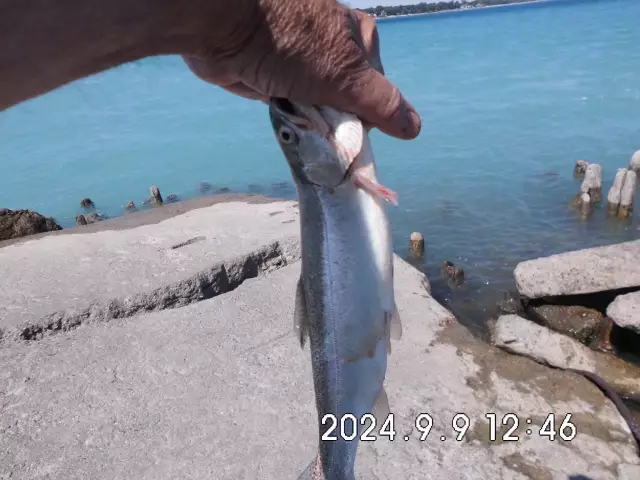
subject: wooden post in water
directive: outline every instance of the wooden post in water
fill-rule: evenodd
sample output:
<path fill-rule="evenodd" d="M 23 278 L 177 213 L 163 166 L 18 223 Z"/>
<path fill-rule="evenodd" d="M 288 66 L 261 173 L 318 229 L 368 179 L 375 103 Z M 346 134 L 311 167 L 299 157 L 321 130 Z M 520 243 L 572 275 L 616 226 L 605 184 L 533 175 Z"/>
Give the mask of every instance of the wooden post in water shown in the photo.
<path fill-rule="evenodd" d="M 581 215 L 586 217 L 587 216 L 591 213 L 591 207 L 592 201 L 590 196 L 589 193 L 583 192 L 585 193 L 580 194 L 579 204 L 580 210 Z"/>
<path fill-rule="evenodd" d="M 584 177 L 586 171 L 589 165 L 588 161 L 582 160 L 577 160 L 574 169 L 574 176 L 580 178 Z"/>
<path fill-rule="evenodd" d="M 622 218 L 626 218 L 630 216 L 633 210 L 633 206 L 636 189 L 637 179 L 636 171 L 631 170 L 627 170 L 621 192 L 620 201 L 620 206 L 618 210 L 618 217 Z"/>
<path fill-rule="evenodd" d="M 164 204 L 159 188 L 154 185 L 150 187 L 151 203 L 154 205 L 159 206 Z"/>
<path fill-rule="evenodd" d="M 602 167 L 598 164 L 590 164 L 587 168 L 583 182 L 580 189 L 580 194 L 588 193 L 590 197 L 591 203 L 598 203 L 601 199 L 602 177 Z"/>
<path fill-rule="evenodd" d="M 636 175 L 640 175 L 640 150 L 637 150 L 632 156 L 630 162 L 630 167 L 628 167 L 634 171 L 635 171 Z"/>
<path fill-rule="evenodd" d="M 415 257 L 422 258 L 424 254 L 424 238 L 422 234 L 418 232 L 413 232 L 410 237 L 410 251 L 411 255 Z"/>
<path fill-rule="evenodd" d="M 617 172 L 612 185 L 608 193 L 607 198 L 607 202 L 606 211 L 608 215 L 617 216 L 618 210 L 620 204 L 622 188 L 625 180 L 625 176 L 628 169 L 621 168 L 617 170 Z"/>

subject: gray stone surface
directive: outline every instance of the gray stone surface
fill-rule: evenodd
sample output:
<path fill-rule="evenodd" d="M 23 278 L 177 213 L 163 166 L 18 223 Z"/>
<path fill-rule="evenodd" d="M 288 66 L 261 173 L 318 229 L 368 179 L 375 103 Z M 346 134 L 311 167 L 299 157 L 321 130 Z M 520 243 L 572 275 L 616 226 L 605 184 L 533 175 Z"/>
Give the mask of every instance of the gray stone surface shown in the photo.
<path fill-rule="evenodd" d="M 35 338 L 46 333 L 73 328 L 84 322 L 129 316 L 141 310 L 153 310 L 179 306 L 207 298 L 234 288 L 245 279 L 299 258 L 297 210 L 294 202 L 278 202 L 255 204 L 240 202 L 228 202 L 189 211 L 154 224 L 121 230 L 104 230 L 88 234 L 50 236 L 0 248 L 0 328 L 6 336 L 20 335 L 26 338 Z"/>
<path fill-rule="evenodd" d="M 628 328 L 640 333 L 640 291 L 618 296 L 607 308 L 607 315 L 618 325 L 622 327 Z"/>
<path fill-rule="evenodd" d="M 621 168 L 616 171 L 616 174 L 611 187 L 608 193 L 607 198 L 607 206 L 609 209 L 617 211 L 618 207 L 620 203 L 621 193 L 624 182 L 627 169 Z"/>
<path fill-rule="evenodd" d="M 630 162 L 630 168 L 634 170 L 636 173 L 640 174 L 640 150 L 637 150 L 632 156 Z"/>
<path fill-rule="evenodd" d="M 97 479 L 239 479 L 294 479 L 305 468 L 317 449 L 316 422 L 308 347 L 301 351 L 292 332 L 293 300 L 299 269 L 299 262 L 246 282 L 232 292 L 185 307 L 82 326 L 70 332 L 31 342 L 5 342 L 0 348 L 0 478 Z M 553 370 L 478 342 L 426 293 L 420 282 L 422 274 L 395 258 L 397 300 L 405 331 L 401 340 L 393 344 L 386 384 L 398 436 L 392 443 L 385 438 L 361 445 L 356 466 L 358 479 L 540 479 L 565 480 L 572 474 L 600 480 L 616 480 L 622 465 L 639 465 L 629 433 L 612 404 L 591 384 L 579 376 Z M 569 412 L 578 432 L 572 441 L 551 441 L 537 433 L 549 412 L 556 414 L 558 426 Z M 500 427 L 495 442 L 489 440 L 487 412 L 496 413 L 499 423 L 507 412 L 519 416 L 518 441 L 501 440 L 507 427 Z M 433 419 L 433 428 L 426 441 L 419 441 L 413 426 L 417 414 L 428 413 Z M 472 424 L 462 442 L 455 441 L 451 422 L 456 414 L 467 414 Z"/>
<path fill-rule="evenodd" d="M 524 355 L 557 368 L 569 368 L 595 372 L 596 363 L 589 349 L 576 341 L 562 334 L 554 332 L 547 328 L 538 325 L 517 315 L 504 315 L 499 318 L 495 325 L 493 333 L 493 342 L 496 346 L 520 355 Z"/>
<path fill-rule="evenodd" d="M 522 262 L 518 264 L 514 272 L 516 284 L 520 294 L 530 298 L 589 293 L 631 287 L 640 286 L 640 239 L 606 246 L 563 253 Z"/>
<path fill-rule="evenodd" d="M 604 317 L 599 311 L 581 306 L 545 305 L 531 306 L 526 310 L 532 317 L 538 319 L 545 326 L 555 331 L 572 337 L 585 344 L 589 344 L 594 338 L 602 322 Z"/>
<path fill-rule="evenodd" d="M 634 365 L 614 356 L 592 350 L 571 338 L 516 315 L 502 315 L 494 324 L 492 338 L 494 345 L 507 351 L 533 359 L 540 363 L 563 369 L 571 368 L 596 373 L 623 395 L 634 398 L 640 395 L 640 367 Z"/>

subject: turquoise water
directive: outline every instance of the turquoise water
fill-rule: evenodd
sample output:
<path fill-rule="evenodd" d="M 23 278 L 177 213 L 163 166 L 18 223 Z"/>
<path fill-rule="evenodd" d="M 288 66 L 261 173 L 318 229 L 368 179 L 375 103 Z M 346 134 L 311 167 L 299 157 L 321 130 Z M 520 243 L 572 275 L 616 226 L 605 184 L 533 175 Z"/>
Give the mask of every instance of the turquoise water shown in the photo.
<path fill-rule="evenodd" d="M 480 326 L 504 289 L 512 288 L 512 270 L 518 261 L 555 252 L 639 238 L 638 222 L 607 222 L 601 209 L 585 223 L 567 205 L 580 184 L 572 176 L 573 163 L 579 158 L 602 164 L 606 191 L 617 168 L 627 166 L 632 153 L 640 147 L 640 2 L 633 0 L 566 0 L 554 2 L 391 19 L 378 22 L 386 71 L 423 115 L 423 132 L 417 140 L 407 142 L 372 134 L 381 180 L 399 192 L 401 204 L 391 211 L 396 252 L 405 254 L 410 232 L 419 231 L 426 235 L 426 265 L 436 292 L 469 325 Z M 63 226 L 73 225 L 81 197 L 92 197 L 100 211 L 115 217 L 130 199 L 140 203 L 153 183 L 165 194 L 175 193 L 186 199 L 198 195 L 198 184 L 204 181 L 236 191 L 255 191 L 293 197 L 293 189 L 273 185 L 290 179 L 288 168 L 272 135 L 265 106 L 234 97 L 193 77 L 176 57 L 158 57 L 130 64 L 74 83 L 1 113 L 0 207 L 33 209 L 56 218 Z M 451 259 L 466 270 L 467 285 L 451 291 L 439 277 L 439 263 Z"/>

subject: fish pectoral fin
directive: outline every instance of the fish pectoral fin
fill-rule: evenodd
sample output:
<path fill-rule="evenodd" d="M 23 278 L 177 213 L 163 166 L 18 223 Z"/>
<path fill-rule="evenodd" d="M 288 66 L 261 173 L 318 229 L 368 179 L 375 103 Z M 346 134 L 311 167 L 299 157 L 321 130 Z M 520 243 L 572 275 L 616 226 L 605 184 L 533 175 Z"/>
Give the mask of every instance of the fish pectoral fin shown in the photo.
<path fill-rule="evenodd" d="M 301 276 L 298 281 L 296 289 L 294 313 L 294 331 L 299 341 L 301 348 L 304 348 L 305 342 L 308 335 L 308 328 L 309 324 L 307 307 L 303 281 Z"/>
<path fill-rule="evenodd" d="M 385 390 L 384 386 L 382 386 L 380 393 L 374 404 L 372 413 L 376 419 L 377 424 L 383 424 L 386 420 L 389 415 L 390 411 L 389 403 L 387 394 Z"/>

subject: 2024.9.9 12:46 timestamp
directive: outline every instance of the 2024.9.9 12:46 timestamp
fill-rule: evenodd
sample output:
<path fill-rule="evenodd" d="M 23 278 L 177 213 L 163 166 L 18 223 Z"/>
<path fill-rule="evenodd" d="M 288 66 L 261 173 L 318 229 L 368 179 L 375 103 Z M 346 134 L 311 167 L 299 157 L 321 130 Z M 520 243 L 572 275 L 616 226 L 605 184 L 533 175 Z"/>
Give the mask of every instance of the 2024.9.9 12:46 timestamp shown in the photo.
<path fill-rule="evenodd" d="M 328 426 L 321 438 L 323 441 L 348 440 L 354 440 L 358 434 L 358 424 L 362 426 L 359 441 L 374 441 L 380 438 L 385 438 L 393 442 L 398 435 L 394 413 L 390 413 L 381 423 L 373 414 L 365 414 L 358 420 L 354 415 L 346 414 L 338 419 L 335 415 L 329 414 L 324 415 L 321 424 Z M 540 427 L 534 427 L 532 419 L 527 418 L 523 421 L 527 426 L 524 432 L 528 437 L 535 434 L 553 441 L 558 437 L 565 441 L 572 441 L 577 436 L 577 428 L 571 421 L 572 414 L 567 413 L 561 421 L 556 421 L 556 414 L 550 413 L 545 418 Z M 521 423 L 520 417 L 512 413 L 508 413 L 501 417 L 495 413 L 484 414 L 488 422 L 490 441 L 517 441 L 521 439 L 516 433 Z M 451 420 L 452 439 L 458 442 L 463 442 L 471 424 L 469 416 L 463 413 L 456 413 Z M 434 424 L 433 417 L 427 413 L 420 413 L 415 418 L 411 427 L 419 433 L 419 440 L 424 441 L 428 439 Z M 407 441 L 412 437 L 408 433 L 397 438 Z M 442 435 L 438 438 L 442 441 L 447 441 L 447 435 Z M 503 432 L 499 425 L 507 427 Z"/>

